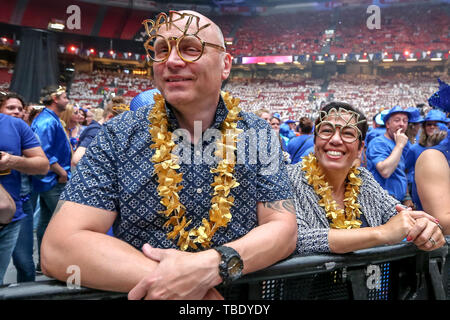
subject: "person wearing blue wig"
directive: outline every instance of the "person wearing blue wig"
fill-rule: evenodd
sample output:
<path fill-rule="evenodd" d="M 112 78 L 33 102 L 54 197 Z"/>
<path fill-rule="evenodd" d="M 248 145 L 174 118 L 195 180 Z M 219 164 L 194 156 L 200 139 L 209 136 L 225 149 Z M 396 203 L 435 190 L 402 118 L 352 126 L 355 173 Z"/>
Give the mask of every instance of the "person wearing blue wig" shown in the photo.
<path fill-rule="evenodd" d="M 415 181 L 417 189 L 415 194 L 411 195 L 417 199 L 424 210 L 436 218 L 442 226 L 444 235 L 450 234 L 450 153 L 449 129 L 444 140 L 422 152 L 417 159 L 415 166 Z M 450 86 L 438 78 L 439 86 L 439 90 L 430 97 L 428 101 L 431 106 L 448 113 L 450 112 Z M 427 117 L 432 119 L 440 114 L 435 110 L 431 110 Z M 441 113 L 441 117 L 448 121 Z M 431 115 L 431 111 L 435 111 Z"/>

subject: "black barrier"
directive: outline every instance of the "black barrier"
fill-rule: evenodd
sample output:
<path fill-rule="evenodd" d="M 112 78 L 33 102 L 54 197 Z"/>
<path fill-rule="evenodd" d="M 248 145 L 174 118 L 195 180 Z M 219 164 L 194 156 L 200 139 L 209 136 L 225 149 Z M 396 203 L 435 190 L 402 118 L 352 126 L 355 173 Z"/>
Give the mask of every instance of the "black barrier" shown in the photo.
<path fill-rule="evenodd" d="M 326 254 L 302 256 L 293 256 L 268 268 L 247 275 L 237 281 L 232 286 L 218 288 L 225 298 L 231 300 L 333 300 L 337 299 L 358 300 L 450 300 L 450 267 L 448 245 L 430 252 L 419 251 L 413 244 L 404 242 L 396 245 L 376 247 L 345 254 Z M 112 299 L 126 299 L 127 295 L 123 293 L 108 292 L 86 288 L 73 288 L 55 279 L 35 282 L 7 285 L 0 287 L 0 300 L 8 300 L 43 299 L 47 300 Z M 450 237 L 446 237 L 448 244 Z"/>

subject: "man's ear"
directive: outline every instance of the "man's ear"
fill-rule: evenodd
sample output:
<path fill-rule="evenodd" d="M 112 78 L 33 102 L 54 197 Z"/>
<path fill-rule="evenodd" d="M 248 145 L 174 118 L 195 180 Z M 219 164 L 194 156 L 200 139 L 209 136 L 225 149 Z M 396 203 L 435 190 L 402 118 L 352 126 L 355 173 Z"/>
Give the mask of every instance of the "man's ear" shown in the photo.
<path fill-rule="evenodd" d="M 228 53 L 224 53 L 223 56 L 223 67 L 222 76 L 222 80 L 226 80 L 229 76 L 231 71 L 232 61 L 232 56 Z"/>

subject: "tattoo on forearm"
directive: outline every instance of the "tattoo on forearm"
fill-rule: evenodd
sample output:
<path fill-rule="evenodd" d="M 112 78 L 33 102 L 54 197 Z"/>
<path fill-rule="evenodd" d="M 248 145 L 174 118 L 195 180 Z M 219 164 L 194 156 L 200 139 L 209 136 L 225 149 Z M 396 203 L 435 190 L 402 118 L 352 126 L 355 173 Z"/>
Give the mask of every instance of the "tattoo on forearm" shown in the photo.
<path fill-rule="evenodd" d="M 287 211 L 294 214 L 295 212 L 295 208 L 294 201 L 291 199 L 288 199 L 284 200 L 269 202 L 265 202 L 263 203 L 264 207 L 265 207 L 281 212 Z"/>

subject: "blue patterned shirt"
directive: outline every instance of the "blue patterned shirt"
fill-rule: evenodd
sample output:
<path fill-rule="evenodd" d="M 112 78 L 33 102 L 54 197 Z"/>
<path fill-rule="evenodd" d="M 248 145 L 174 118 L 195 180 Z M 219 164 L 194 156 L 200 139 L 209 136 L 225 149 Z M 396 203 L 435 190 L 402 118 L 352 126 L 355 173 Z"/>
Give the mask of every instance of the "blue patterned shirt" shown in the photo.
<path fill-rule="evenodd" d="M 89 146 L 86 153 L 79 163 L 77 169 L 62 195 L 61 199 L 116 212 L 118 215 L 113 225 L 114 235 L 139 249 L 146 243 L 158 248 L 176 248 L 176 240 L 168 240 L 166 233 L 172 230 L 162 228 L 167 218 L 157 212 L 165 210 L 156 191 L 158 185 L 151 160 L 154 150 L 150 148 L 151 142 L 148 115 L 152 106 L 145 106 L 136 111 L 125 112 L 109 121 L 105 124 Z M 257 202 L 267 202 L 293 198 L 292 190 L 289 182 L 278 139 L 268 123 L 252 114 L 241 112 L 238 128 L 245 130 L 239 138 L 237 162 L 234 175 L 240 185 L 229 192 L 235 199 L 234 205 L 231 209 L 232 219 L 226 228 L 220 228 L 212 239 L 214 247 L 241 238 L 258 225 L 257 214 Z M 214 174 L 210 173 L 211 167 L 216 167 L 217 163 L 207 164 L 207 160 L 199 161 L 198 152 L 205 158 L 214 151 L 215 139 L 207 139 L 204 132 L 202 141 L 195 146 L 189 142 L 184 143 L 186 147 L 178 152 L 181 160 L 179 172 L 183 173 L 182 189 L 179 193 L 181 202 L 186 208 L 186 218 L 193 221 L 188 228 L 201 226 L 202 217 L 209 220 L 209 210 L 213 188 Z M 222 99 L 220 99 L 212 129 L 219 129 L 228 112 Z M 169 131 L 179 128 L 171 106 L 165 105 L 170 125 Z M 183 146 L 183 139 L 175 140 L 178 147 Z"/>

